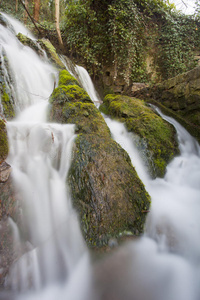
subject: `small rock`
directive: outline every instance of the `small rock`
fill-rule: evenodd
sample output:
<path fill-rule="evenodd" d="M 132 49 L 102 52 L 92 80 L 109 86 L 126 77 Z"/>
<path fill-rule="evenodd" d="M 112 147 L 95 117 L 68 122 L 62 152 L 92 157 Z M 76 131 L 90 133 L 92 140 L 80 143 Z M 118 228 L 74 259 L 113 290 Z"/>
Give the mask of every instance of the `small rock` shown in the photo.
<path fill-rule="evenodd" d="M 7 181 L 9 177 L 11 170 L 11 166 L 4 161 L 4 163 L 3 161 L 0 165 L 0 182 L 3 183 Z"/>

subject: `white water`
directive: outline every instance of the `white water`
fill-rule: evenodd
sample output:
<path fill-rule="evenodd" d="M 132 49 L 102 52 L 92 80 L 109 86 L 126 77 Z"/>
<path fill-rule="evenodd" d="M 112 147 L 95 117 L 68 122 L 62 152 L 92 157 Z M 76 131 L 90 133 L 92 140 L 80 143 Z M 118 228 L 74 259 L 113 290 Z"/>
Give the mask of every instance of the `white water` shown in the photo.
<path fill-rule="evenodd" d="M 114 139 L 129 153 L 131 160 L 151 197 L 152 201 L 150 212 L 147 218 L 145 235 L 140 241 L 130 244 L 126 250 L 127 254 L 134 262 L 134 269 L 137 269 L 137 273 L 127 269 L 129 276 L 132 276 L 132 288 L 136 291 L 132 296 L 138 295 L 133 299 L 167 299 L 183 299 L 188 300 L 199 299 L 200 295 L 199 285 L 200 281 L 200 220 L 199 216 L 200 206 L 200 148 L 198 144 L 183 127 L 174 120 L 161 114 L 163 118 L 174 125 L 177 131 L 181 155 L 177 157 L 168 165 L 165 177 L 162 179 L 151 180 L 146 173 L 139 154 L 123 124 L 107 119 L 106 120 Z M 142 287 L 140 288 L 133 283 L 142 280 Z M 156 293 L 151 287 L 155 285 Z"/>
<path fill-rule="evenodd" d="M 86 69 L 82 67 L 77 65 L 76 68 L 75 68 L 78 75 L 80 81 L 83 87 L 90 97 L 91 99 L 97 107 L 98 107 L 101 102 L 101 100 L 95 89 L 91 79 Z"/>
<path fill-rule="evenodd" d="M 65 297 L 76 299 L 84 299 L 84 293 L 88 296 L 90 292 L 86 292 L 90 283 L 90 268 L 88 252 L 81 234 L 77 215 L 72 206 L 68 189 L 66 185 L 66 175 L 70 166 L 71 150 L 75 136 L 74 131 L 74 125 L 46 124 L 46 116 L 48 104 L 48 98 L 52 92 L 57 71 L 53 68 L 45 58 L 41 59 L 37 54 L 28 47 L 24 47 L 9 30 L 0 25 L 0 39 L 3 50 L 8 59 L 16 91 L 16 111 L 20 111 L 14 121 L 7 123 L 7 127 L 10 149 L 7 161 L 12 167 L 12 176 L 18 192 L 18 198 L 20 202 L 22 217 L 22 223 L 19 228 L 12 219 L 9 220 L 15 246 L 15 251 L 20 257 L 12 265 L 6 280 L 6 287 L 17 292 L 19 299 L 28 299 L 34 297 L 41 299 L 66 299 Z M 8 20 L 15 26 L 15 21 L 9 16 Z M 22 28 L 18 26 L 16 32 Z M 76 284 L 80 285 L 77 291 Z M 5 67 L 4 74 L 7 72 Z"/>
<path fill-rule="evenodd" d="M 0 24 L 0 53 L 3 66 L 4 75 L 4 79 L 8 84 L 11 90 L 14 97 L 15 109 L 17 113 L 32 104 L 40 102 L 42 101 L 40 100 L 47 101 L 53 90 L 54 86 L 54 82 L 57 75 L 57 71 L 45 60 L 45 57 L 42 61 L 39 56 L 30 48 L 21 44 L 11 31 Z M 5 52 L 6 59 L 9 63 L 9 75 L 6 69 L 6 65 L 4 57 Z M 19 29 L 17 26 L 17 31 L 24 27 L 20 24 Z M 15 21 L 12 21 L 12 25 L 15 25 Z M 12 80 L 10 80 L 9 76 L 12 76 Z M 26 33 L 26 30 L 21 30 L 25 33 Z M 13 20 L 10 16 L 9 19 Z"/>
<path fill-rule="evenodd" d="M 5 50 L 12 58 L 10 62 L 14 77 L 20 85 L 28 87 L 29 95 L 17 86 L 17 107 L 32 105 L 28 109 L 19 114 L 16 120 L 7 124 L 10 142 L 10 152 L 8 162 L 12 165 L 14 179 L 18 188 L 20 197 L 22 201 L 23 225 L 20 229 L 10 218 L 10 225 L 13 231 L 17 252 L 23 254 L 13 265 L 7 278 L 7 286 L 16 292 L 13 299 L 26 300 L 53 300 L 57 299 L 84 300 L 132 299 L 137 300 L 198 300 L 200 296 L 200 220 L 199 216 L 200 204 L 200 167 L 199 146 L 182 127 L 171 119 L 166 118 L 175 125 L 178 131 L 181 155 L 173 160 L 169 165 L 164 179 L 150 180 L 144 168 L 140 157 L 123 125 L 110 120 L 106 120 L 114 137 L 129 153 L 133 164 L 152 198 L 152 205 L 147 220 L 145 236 L 123 247 L 105 260 L 91 266 L 89 256 L 80 232 L 78 220 L 71 204 L 69 193 L 65 184 L 65 178 L 70 162 L 70 156 L 74 138 L 73 125 L 49 124 L 45 123 L 47 103 L 43 98 L 47 98 L 51 93 L 56 72 L 47 62 L 43 62 L 33 51 L 21 45 L 8 30 L 0 26 L 0 40 Z M 19 64 L 21 68 L 19 74 Z"/>

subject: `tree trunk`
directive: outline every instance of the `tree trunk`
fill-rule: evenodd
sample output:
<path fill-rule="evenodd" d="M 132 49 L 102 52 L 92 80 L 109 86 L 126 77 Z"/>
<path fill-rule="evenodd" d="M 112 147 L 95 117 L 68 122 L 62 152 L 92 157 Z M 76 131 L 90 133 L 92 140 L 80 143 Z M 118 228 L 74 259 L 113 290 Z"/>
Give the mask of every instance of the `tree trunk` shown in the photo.
<path fill-rule="evenodd" d="M 15 9 L 17 13 L 18 11 L 18 0 L 16 0 L 16 4 Z"/>
<path fill-rule="evenodd" d="M 63 47 L 63 43 L 60 30 L 59 21 L 59 0 L 55 0 L 55 19 L 56 29 L 58 37 L 59 44 L 62 49 Z"/>
<path fill-rule="evenodd" d="M 27 15 L 28 5 L 28 0 L 25 0 L 25 4 L 26 10 L 24 16 L 24 23 L 26 24 L 27 23 L 28 13 Z"/>
<path fill-rule="evenodd" d="M 34 17 L 35 21 L 37 21 L 38 23 L 39 19 L 40 5 L 40 0 L 35 0 L 34 9 Z"/>

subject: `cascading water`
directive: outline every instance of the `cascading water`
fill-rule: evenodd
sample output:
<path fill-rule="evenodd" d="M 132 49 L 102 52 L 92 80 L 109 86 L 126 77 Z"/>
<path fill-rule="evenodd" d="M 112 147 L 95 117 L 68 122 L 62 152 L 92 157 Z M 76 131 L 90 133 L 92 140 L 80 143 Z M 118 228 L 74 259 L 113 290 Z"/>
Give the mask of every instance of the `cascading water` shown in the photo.
<path fill-rule="evenodd" d="M 15 108 L 17 112 L 31 105 L 39 103 L 43 100 L 47 103 L 47 101 L 52 92 L 54 87 L 54 83 L 57 73 L 57 72 L 47 61 L 44 56 L 42 61 L 40 58 L 30 47 L 25 46 L 20 43 L 18 39 L 14 37 L 13 32 L 8 28 L 6 28 L 0 24 L 0 37 L 2 70 L 4 74 L 5 81 L 8 85 L 14 99 Z M 9 63 L 9 70 L 10 76 L 5 66 L 7 60 Z M 23 26 L 18 25 L 17 29 L 17 33 Z M 12 22 L 13 27 L 16 22 Z M 9 16 L 9 20 L 13 20 Z M 8 80 L 11 76 L 12 80 Z M 24 29 L 24 33 L 26 32 Z"/>
<path fill-rule="evenodd" d="M 83 87 L 93 101 L 96 106 L 98 107 L 101 102 L 101 100 L 99 96 L 96 91 L 91 79 L 88 73 L 84 68 L 80 66 L 76 66 L 76 69 L 75 69 L 78 75 L 80 81 Z"/>
<path fill-rule="evenodd" d="M 69 298 L 85 299 L 83 294 L 89 283 L 89 261 L 88 252 L 82 237 L 77 216 L 72 207 L 69 193 L 66 186 L 66 177 L 70 164 L 71 150 L 75 136 L 74 131 L 74 125 L 46 124 L 46 117 L 48 98 L 52 92 L 57 71 L 50 65 L 45 56 L 41 59 L 33 50 L 21 44 L 9 29 L 0 25 L 0 39 L 3 51 L 9 62 L 9 68 L 15 83 L 12 88 L 16 90 L 15 101 L 17 116 L 14 121 L 7 123 L 7 127 L 10 149 L 7 161 L 12 165 L 12 176 L 18 191 L 18 196 L 22 210 L 22 225 L 20 229 L 11 218 L 9 222 L 14 234 L 15 250 L 19 258 L 11 267 L 6 280 L 6 287 L 20 294 L 19 299 L 28 299 L 28 291 L 40 292 L 37 297 L 47 299 L 53 299 L 57 297 L 64 300 L 67 294 Z M 9 16 L 8 20 L 15 26 L 15 22 Z M 79 290 L 77 290 L 74 281 L 79 283 Z M 59 287 L 62 281 L 63 287 Z M 41 289 L 43 289 L 43 294 L 41 295 Z"/>
<path fill-rule="evenodd" d="M 200 222 L 199 218 L 200 200 L 200 153 L 199 146 L 193 138 L 175 121 L 164 116 L 168 121 L 173 123 L 177 130 L 181 154 L 168 165 L 166 174 L 163 179 L 150 180 L 146 172 L 139 155 L 123 125 L 106 118 L 106 122 L 109 126 L 114 138 L 128 152 L 137 171 L 152 199 L 151 209 L 147 219 L 145 235 L 121 248 L 115 253 L 99 263 L 90 266 L 89 255 L 81 235 L 77 218 L 70 201 L 70 196 L 65 183 L 65 178 L 69 167 L 71 150 L 75 136 L 73 125 L 46 124 L 47 97 L 51 94 L 57 72 L 43 57 L 42 61 L 30 48 L 21 45 L 12 33 L 0 24 L 0 41 L 2 49 L 8 58 L 14 80 L 13 85 L 15 92 L 15 102 L 20 111 L 29 104 L 29 108 L 21 112 L 13 122 L 8 122 L 7 126 L 10 143 L 10 152 L 8 160 L 13 169 L 13 177 L 22 201 L 23 226 L 19 228 L 10 218 L 10 226 L 13 230 L 15 245 L 20 258 L 11 267 L 6 281 L 7 287 L 17 292 L 8 298 L 23 300 L 32 299 L 53 300 L 57 299 L 84 300 L 132 299 L 139 300 L 198 300 L 200 296 L 199 284 L 200 280 Z M 85 87 L 90 90 L 91 82 Z"/>

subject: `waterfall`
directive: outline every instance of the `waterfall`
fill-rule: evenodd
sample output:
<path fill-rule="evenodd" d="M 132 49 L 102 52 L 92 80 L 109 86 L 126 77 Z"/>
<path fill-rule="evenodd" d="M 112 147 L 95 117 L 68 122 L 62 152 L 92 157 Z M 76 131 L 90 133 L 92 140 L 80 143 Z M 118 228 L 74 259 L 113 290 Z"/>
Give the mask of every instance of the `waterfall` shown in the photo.
<path fill-rule="evenodd" d="M 42 99 L 46 103 L 53 90 L 55 78 L 57 77 L 57 72 L 48 62 L 44 56 L 43 60 L 38 56 L 36 52 L 31 49 L 30 47 L 22 45 L 9 28 L 6 28 L 0 24 L 0 42 L 1 64 L 4 80 L 7 84 L 9 90 L 11 90 L 10 94 L 13 96 L 16 114 L 17 113 L 32 104 L 40 103 Z M 16 31 L 21 30 L 22 25 L 20 23 L 20 27 L 18 26 Z M 14 27 L 15 21 L 11 23 Z M 26 29 L 22 31 L 26 34 Z M 13 19 L 9 17 L 8 21 Z"/>
<path fill-rule="evenodd" d="M 12 177 L 17 188 L 18 198 L 20 202 L 22 223 L 20 227 L 10 218 L 9 225 L 13 232 L 13 238 L 15 245 L 15 253 L 19 253 L 19 257 L 12 265 L 6 279 L 6 287 L 18 293 L 19 299 L 32 297 L 31 292 L 41 299 L 54 299 L 58 297 L 63 300 L 68 295 L 69 299 L 86 299 L 84 294 L 89 295 L 87 291 L 90 280 L 90 271 L 89 256 L 80 230 L 79 221 L 71 203 L 70 195 L 66 182 L 66 176 L 69 168 L 74 137 L 74 125 L 46 124 L 46 117 L 48 105 L 48 99 L 52 92 L 55 78 L 58 72 L 48 61 L 45 56 L 41 59 L 33 50 L 21 44 L 10 30 L 0 25 L 0 39 L 2 47 L 2 57 L 6 56 L 9 63 L 9 71 L 11 75 L 15 101 L 16 117 L 14 121 L 7 122 L 7 127 L 10 149 L 7 161 L 12 167 Z M 26 33 L 21 24 L 16 27 L 15 20 L 4 15 L 18 33 L 21 29 Z M 7 71 L 6 66 L 3 72 L 5 77 Z M 75 287 L 79 283 L 79 290 Z M 60 283 L 64 284 L 60 289 Z"/>
<path fill-rule="evenodd" d="M 76 71 L 78 75 L 78 77 L 83 87 L 93 101 L 96 106 L 98 107 L 100 102 L 102 102 L 96 90 L 88 73 L 85 68 L 82 67 L 77 65 L 76 67 Z"/>
<path fill-rule="evenodd" d="M 165 119 L 176 127 L 181 153 L 168 165 L 165 177 L 151 180 L 146 171 L 141 158 L 130 135 L 126 130 L 124 125 L 105 117 L 114 139 L 129 153 L 130 158 L 152 199 L 152 205 L 147 218 L 145 235 L 121 247 L 115 252 L 104 259 L 91 263 L 89 252 L 84 242 L 79 226 L 79 221 L 71 203 L 70 194 L 65 181 L 70 163 L 71 151 L 75 137 L 73 125 L 47 124 L 46 119 L 46 113 L 48 106 L 48 98 L 52 91 L 58 74 L 45 57 L 41 58 L 30 48 L 22 45 L 16 38 L 12 31 L 0 25 L 0 39 L 2 64 L 4 80 L 13 93 L 13 100 L 15 104 L 17 116 L 13 121 L 7 123 L 7 128 L 10 146 L 8 161 L 12 166 L 13 179 L 16 185 L 22 209 L 22 223 L 20 227 L 10 218 L 9 225 L 13 233 L 16 253 L 19 253 L 19 258 L 12 265 L 6 280 L 6 288 L 15 292 L 9 295 L 9 299 L 18 300 L 61 300 L 108 300 L 112 299 L 127 300 L 198 300 L 200 296 L 200 220 L 199 216 L 200 204 L 200 152 L 199 145 L 177 122 L 163 115 Z M 86 71 L 77 66 L 76 71 L 80 73 L 83 79 L 82 83 L 88 93 L 94 95 L 95 90 L 91 80 Z M 7 75 L 5 56 L 7 57 L 13 80 Z M 13 19 L 4 15 L 12 24 L 16 32 L 22 29 L 17 29 Z"/>

